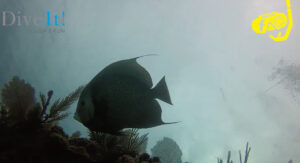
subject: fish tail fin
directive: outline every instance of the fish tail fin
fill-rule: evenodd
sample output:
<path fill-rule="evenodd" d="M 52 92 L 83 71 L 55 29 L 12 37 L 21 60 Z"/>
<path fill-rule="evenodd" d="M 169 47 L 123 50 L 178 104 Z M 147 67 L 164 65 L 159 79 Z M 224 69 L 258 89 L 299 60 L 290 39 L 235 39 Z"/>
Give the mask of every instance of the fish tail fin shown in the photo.
<path fill-rule="evenodd" d="M 171 99 L 169 93 L 166 83 L 165 79 L 165 75 L 152 90 L 153 93 L 155 98 L 157 98 L 167 103 L 172 105 Z"/>

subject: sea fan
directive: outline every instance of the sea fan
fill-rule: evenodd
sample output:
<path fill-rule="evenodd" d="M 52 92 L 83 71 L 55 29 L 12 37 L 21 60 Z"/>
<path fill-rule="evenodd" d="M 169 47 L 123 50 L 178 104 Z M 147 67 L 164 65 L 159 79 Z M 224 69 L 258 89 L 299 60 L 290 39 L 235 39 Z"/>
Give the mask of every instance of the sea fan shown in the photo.
<path fill-rule="evenodd" d="M 52 90 L 48 92 L 47 97 L 40 93 L 40 103 L 36 102 L 34 94 L 35 92 L 33 87 L 29 84 L 15 76 L 12 80 L 5 84 L 1 92 L 2 101 L 0 111 L 1 124 L 5 121 L 5 116 L 9 121 L 9 125 L 28 126 L 34 126 L 47 125 L 54 126 L 58 121 L 63 119 L 69 115 L 66 111 L 78 98 L 80 94 L 84 87 L 82 86 L 78 88 L 73 92 L 66 97 L 61 100 L 59 99 L 54 102 L 48 111 L 48 107 L 53 94 Z"/>
<path fill-rule="evenodd" d="M 29 110 L 36 105 L 34 94 L 34 90 L 31 86 L 31 85 L 20 79 L 16 76 L 14 77 L 13 77 L 11 81 L 4 85 L 4 87 L 1 92 L 2 100 L 3 105 L 8 108 L 8 112 L 10 119 L 16 122 L 20 122 L 25 120 L 28 110 Z"/>

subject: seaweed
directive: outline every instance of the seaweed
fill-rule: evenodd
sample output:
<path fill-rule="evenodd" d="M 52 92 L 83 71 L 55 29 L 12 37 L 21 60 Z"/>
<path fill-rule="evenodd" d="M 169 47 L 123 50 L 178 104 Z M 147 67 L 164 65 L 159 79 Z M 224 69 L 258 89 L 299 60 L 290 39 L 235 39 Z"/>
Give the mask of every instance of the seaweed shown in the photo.
<path fill-rule="evenodd" d="M 148 134 L 143 134 L 141 137 L 138 132 L 140 130 L 136 129 L 128 129 L 124 131 L 124 135 L 120 136 L 111 135 L 109 134 L 100 132 L 92 131 L 89 132 L 90 138 L 91 140 L 95 141 L 100 145 L 104 147 L 104 149 L 108 150 L 112 149 L 117 146 L 121 146 L 127 151 L 131 153 L 141 153 L 145 151 L 146 146 L 148 139 Z"/>
<path fill-rule="evenodd" d="M 228 151 L 227 158 L 227 163 L 233 163 L 233 160 L 231 160 L 231 151 Z M 219 158 L 218 159 L 218 163 L 223 163 L 223 160 Z"/>
<path fill-rule="evenodd" d="M 239 151 L 239 155 L 240 163 L 247 163 L 248 161 L 249 156 L 251 149 L 251 147 L 249 147 L 249 143 L 247 141 L 245 152 L 244 162 L 242 162 L 242 157 L 240 149 Z"/>
<path fill-rule="evenodd" d="M 81 86 L 60 101 L 60 99 L 56 100 L 50 108 L 49 114 L 48 112 L 47 114 L 47 109 L 50 101 L 53 94 L 53 91 L 50 91 L 49 90 L 47 100 L 43 94 L 40 94 L 40 98 L 42 105 L 41 119 L 41 123 L 49 124 L 53 124 L 52 125 L 61 120 L 67 117 L 69 114 L 65 112 L 78 98 L 80 94 L 84 87 L 82 86 Z"/>
<path fill-rule="evenodd" d="M 251 152 L 251 147 L 249 147 L 249 143 L 247 142 L 245 151 L 245 155 L 244 158 L 242 157 L 241 150 L 239 150 L 239 162 L 242 163 L 247 163 L 249 158 L 250 150 Z M 227 163 L 233 163 L 233 160 L 231 158 L 231 151 L 228 151 L 227 158 Z M 224 162 L 221 158 L 217 158 L 218 163 L 222 163 Z M 289 161 L 288 163 L 292 163 L 294 161 L 290 160 Z"/>
<path fill-rule="evenodd" d="M 249 143 L 247 142 L 245 151 L 245 155 L 243 161 L 242 158 L 241 152 L 239 149 L 239 157 L 240 163 L 247 163 L 248 161 L 249 156 L 251 149 L 251 147 L 249 147 Z M 227 158 L 227 163 L 233 163 L 233 160 L 231 158 L 231 151 L 228 151 Z M 224 162 L 221 158 L 217 158 L 218 163 L 222 163 Z"/>
<path fill-rule="evenodd" d="M 121 137 L 123 138 L 122 141 L 123 143 L 126 147 L 128 151 L 133 151 L 137 152 L 141 150 L 142 145 L 147 143 L 148 139 L 148 134 L 143 134 L 145 135 L 140 136 L 138 132 L 139 130 L 134 128 L 133 129 L 129 129 L 125 131 L 126 135 L 125 137 Z"/>
<path fill-rule="evenodd" d="M 89 131 L 89 136 L 91 141 L 95 141 L 98 145 L 102 146 L 104 151 L 108 151 L 112 149 L 119 144 L 119 137 L 112 135 L 101 132 L 91 131 Z"/>

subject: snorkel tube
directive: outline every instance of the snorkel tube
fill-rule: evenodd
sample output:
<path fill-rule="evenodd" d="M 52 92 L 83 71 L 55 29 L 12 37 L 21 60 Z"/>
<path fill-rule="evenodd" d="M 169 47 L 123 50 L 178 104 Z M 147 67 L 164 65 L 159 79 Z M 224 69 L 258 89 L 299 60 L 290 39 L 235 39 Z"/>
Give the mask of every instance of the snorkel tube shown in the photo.
<path fill-rule="evenodd" d="M 287 28 L 286 32 L 284 36 L 281 36 L 281 32 L 279 32 L 277 37 L 272 36 L 274 35 L 269 35 L 271 39 L 272 38 L 275 41 L 285 41 L 288 37 L 290 33 L 291 29 L 293 25 L 292 14 L 290 2 L 290 0 L 286 0 L 287 7 L 288 17 L 289 24 Z"/>

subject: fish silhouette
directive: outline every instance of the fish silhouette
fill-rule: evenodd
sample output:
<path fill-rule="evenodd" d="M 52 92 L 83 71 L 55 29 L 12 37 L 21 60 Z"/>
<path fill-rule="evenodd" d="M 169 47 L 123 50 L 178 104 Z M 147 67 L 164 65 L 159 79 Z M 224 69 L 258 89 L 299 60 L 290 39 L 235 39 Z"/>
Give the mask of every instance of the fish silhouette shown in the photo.
<path fill-rule="evenodd" d="M 140 65 L 136 61 L 139 57 L 119 61 L 111 64 L 106 67 L 93 78 L 87 85 L 82 92 L 80 96 L 74 118 L 93 131 L 108 133 L 116 135 L 120 135 L 123 128 L 148 128 L 166 124 L 178 123 L 176 122 L 166 123 L 162 121 L 161 116 L 162 111 L 160 106 L 156 99 L 156 98 L 172 105 L 168 89 L 166 84 L 165 77 L 162 78 L 154 88 L 151 77 L 147 70 Z"/>

